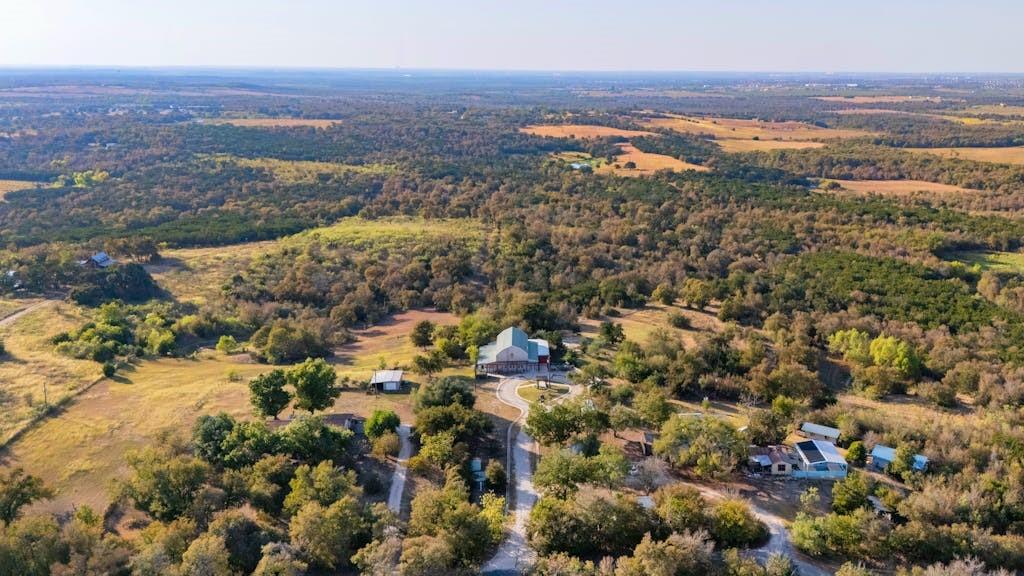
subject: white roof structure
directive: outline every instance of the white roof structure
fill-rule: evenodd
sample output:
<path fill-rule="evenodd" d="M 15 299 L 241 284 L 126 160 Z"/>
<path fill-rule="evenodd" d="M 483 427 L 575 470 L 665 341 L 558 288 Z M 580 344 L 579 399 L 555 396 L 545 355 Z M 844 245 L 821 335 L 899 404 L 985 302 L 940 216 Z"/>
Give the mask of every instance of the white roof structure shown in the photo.
<path fill-rule="evenodd" d="M 809 422 L 804 422 L 801 427 L 801 431 L 805 433 L 817 435 L 835 440 L 840 436 L 840 432 L 838 429 L 813 423 Z"/>
<path fill-rule="evenodd" d="M 808 465 L 812 465 L 820 463 L 840 464 L 844 466 L 847 464 L 844 458 L 837 450 L 834 444 L 828 442 L 816 440 L 809 440 L 796 443 L 795 447 L 798 453 L 801 457 Z"/>
<path fill-rule="evenodd" d="M 370 383 L 374 385 L 391 382 L 402 382 L 404 372 L 401 370 L 379 370 L 374 372 Z"/>

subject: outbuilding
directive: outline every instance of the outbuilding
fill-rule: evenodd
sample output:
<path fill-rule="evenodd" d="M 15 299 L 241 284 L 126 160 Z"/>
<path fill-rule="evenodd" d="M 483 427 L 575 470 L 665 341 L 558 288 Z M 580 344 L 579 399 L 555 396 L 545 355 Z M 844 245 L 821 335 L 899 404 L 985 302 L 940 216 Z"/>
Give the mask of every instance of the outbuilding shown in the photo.
<path fill-rule="evenodd" d="M 819 440 L 836 443 L 840 435 L 840 431 L 835 428 L 809 422 L 805 422 L 801 425 L 800 434 L 804 437 L 815 440 Z"/>
<path fill-rule="evenodd" d="M 874 446 L 868 458 L 868 465 L 872 468 L 878 471 L 884 471 L 896 458 L 896 450 L 891 447 L 879 444 Z M 919 454 L 914 454 L 911 465 L 912 469 L 919 472 L 926 472 L 929 462 L 928 458 Z"/>
<path fill-rule="evenodd" d="M 379 391 L 390 392 L 397 392 L 401 390 L 403 381 L 404 373 L 402 370 L 378 370 L 373 373 L 370 383 L 373 387 Z"/>

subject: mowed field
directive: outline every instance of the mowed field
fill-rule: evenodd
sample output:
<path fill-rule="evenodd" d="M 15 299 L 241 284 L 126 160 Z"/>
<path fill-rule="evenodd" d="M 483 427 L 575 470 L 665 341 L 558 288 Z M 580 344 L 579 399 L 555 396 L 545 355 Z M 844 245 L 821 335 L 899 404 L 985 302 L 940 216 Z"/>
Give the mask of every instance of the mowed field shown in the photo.
<path fill-rule="evenodd" d="M 663 128 L 686 134 L 710 135 L 716 139 L 763 140 L 796 141 L 825 140 L 864 137 L 872 134 L 861 130 L 824 128 L 797 121 L 769 122 L 755 119 L 705 118 L 672 115 L 667 117 L 651 118 L 644 121 L 644 125 L 653 128 Z"/>
<path fill-rule="evenodd" d="M 51 302 L 1 324 L 0 335 L 7 352 L 0 362 L 0 443 L 6 442 L 13 434 L 32 419 L 38 406 L 42 404 L 45 384 L 47 398 L 51 404 L 59 402 L 97 380 L 101 375 L 100 364 L 87 360 L 78 360 L 55 353 L 51 338 L 61 332 L 75 329 L 85 322 L 85 317 L 77 306 L 61 302 Z M 4 302 L 4 317 L 35 302 L 19 302 L 9 305 Z"/>
<path fill-rule="evenodd" d="M 6 180 L 0 179 L 0 200 L 3 200 L 6 194 L 11 192 L 39 187 L 42 184 L 36 182 L 17 180 Z"/>
<path fill-rule="evenodd" d="M 1015 147 L 967 147 L 945 148 L 907 148 L 906 150 L 916 153 L 937 155 L 948 158 L 958 158 L 975 161 L 1010 164 L 1024 165 L 1024 145 Z"/>
<path fill-rule="evenodd" d="M 1024 253 L 1016 252 L 961 251 L 949 254 L 946 258 L 972 265 L 977 265 L 983 270 L 990 270 L 1020 273 L 1024 273 Z"/>
<path fill-rule="evenodd" d="M 611 127 L 592 125 L 563 124 L 561 125 L 534 125 L 521 128 L 521 132 L 538 136 L 561 138 L 570 138 L 587 139 L 617 136 L 628 138 L 638 136 L 653 135 L 653 133 L 644 131 L 620 129 Z"/>
<path fill-rule="evenodd" d="M 146 360 L 92 386 L 58 414 L 37 424 L 0 455 L 0 466 L 20 466 L 41 477 L 58 493 L 54 499 L 37 505 L 36 510 L 66 511 L 74 504 L 89 504 L 102 511 L 110 501 L 107 486 L 126 472 L 124 453 L 151 444 L 167 433 L 188 437 L 197 417 L 223 411 L 240 418 L 252 418 L 247 381 L 275 367 L 253 362 L 246 354 L 226 355 L 207 349 L 190 358 L 166 358 Z M 407 422 L 412 422 L 411 394 L 368 394 L 355 386 L 368 378 L 381 361 L 390 367 L 407 366 L 419 351 L 409 342 L 408 335 L 415 323 L 426 318 L 439 324 L 454 323 L 455 316 L 431 311 L 412 311 L 398 315 L 375 328 L 356 332 L 357 341 L 339 349 L 331 360 L 340 377 L 349 376 L 354 387 L 344 390 L 330 412 L 369 415 L 375 409 L 393 409 Z M 443 373 L 470 375 L 471 368 L 458 368 Z M 407 372 L 407 378 L 415 382 L 422 378 Z M 290 415 L 290 408 L 282 413 L 282 418 Z"/>
<path fill-rule="evenodd" d="M 621 154 L 617 155 L 613 164 L 606 164 L 596 169 L 597 173 L 612 173 L 625 176 L 637 176 L 648 175 L 660 170 L 684 171 L 688 170 L 709 171 L 707 167 L 686 162 L 670 156 L 645 152 L 641 151 L 631 144 L 618 144 Z M 625 168 L 626 162 L 632 162 L 637 166 L 634 168 Z"/>
<path fill-rule="evenodd" d="M 302 127 L 327 128 L 339 123 L 339 120 L 327 119 L 285 118 L 220 118 L 216 119 L 204 119 L 202 123 L 211 124 L 226 124 L 242 127 L 277 128 L 284 127 Z"/>
<path fill-rule="evenodd" d="M 836 182 L 842 186 L 841 192 L 851 192 L 859 194 L 876 194 L 896 196 L 904 196 L 922 192 L 931 194 L 948 195 L 971 194 L 979 191 L 952 185 L 915 180 L 843 180 L 835 179 L 829 181 Z"/>

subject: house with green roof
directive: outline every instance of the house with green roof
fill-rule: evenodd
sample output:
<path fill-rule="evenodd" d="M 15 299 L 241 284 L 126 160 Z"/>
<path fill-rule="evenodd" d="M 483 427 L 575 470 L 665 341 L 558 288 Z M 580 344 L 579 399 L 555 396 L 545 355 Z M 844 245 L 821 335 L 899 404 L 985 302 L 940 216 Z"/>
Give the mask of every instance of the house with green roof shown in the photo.
<path fill-rule="evenodd" d="M 532 339 L 522 330 L 516 327 L 509 327 L 501 332 L 494 341 L 484 346 L 480 347 L 476 367 L 477 373 L 485 373 L 507 374 L 520 373 L 547 368 L 550 354 L 548 341 L 537 338 Z"/>

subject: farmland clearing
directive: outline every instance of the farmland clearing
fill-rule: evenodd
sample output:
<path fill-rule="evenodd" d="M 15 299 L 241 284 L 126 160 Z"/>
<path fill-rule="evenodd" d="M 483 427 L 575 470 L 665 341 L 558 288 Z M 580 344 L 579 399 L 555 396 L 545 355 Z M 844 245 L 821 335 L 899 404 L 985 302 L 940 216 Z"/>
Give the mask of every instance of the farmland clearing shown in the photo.
<path fill-rule="evenodd" d="M 41 183 L 37 182 L 18 180 L 4 180 L 0 179 L 0 200 L 3 200 L 6 194 L 17 191 L 31 189 L 40 187 Z"/>
<path fill-rule="evenodd" d="M 864 130 L 824 128 L 801 122 L 792 121 L 772 122 L 755 119 L 716 118 L 707 117 L 703 118 L 678 115 L 667 115 L 660 117 L 647 119 L 643 123 L 647 127 L 667 129 L 686 134 L 707 135 L 717 140 L 728 139 L 751 140 L 755 138 L 762 140 L 799 141 L 818 141 L 865 137 L 872 134 Z"/>
<path fill-rule="evenodd" d="M 842 187 L 841 191 L 859 194 L 878 194 L 888 196 L 907 196 L 919 193 L 946 195 L 975 194 L 979 191 L 952 185 L 916 180 L 852 180 L 830 179 L 826 181 L 838 183 Z"/>
<path fill-rule="evenodd" d="M 908 151 L 920 154 L 928 154 L 940 156 L 946 158 L 957 158 L 982 162 L 999 163 L 1005 164 L 1024 165 L 1024 145 L 1014 147 L 964 147 L 942 148 L 907 148 Z"/>
<path fill-rule="evenodd" d="M 617 155 L 613 164 L 605 164 L 597 169 L 597 173 L 611 173 L 624 176 L 636 176 L 649 175 L 660 170 L 670 170 L 678 172 L 690 170 L 701 171 L 709 171 L 707 167 L 686 162 L 670 156 L 641 151 L 631 144 L 618 144 L 621 154 Z M 628 162 L 635 164 L 635 168 L 628 168 L 624 166 Z"/>
<path fill-rule="evenodd" d="M 627 138 L 639 136 L 651 136 L 652 132 L 622 129 L 604 126 L 594 125 L 565 124 L 561 125 L 532 125 L 520 129 L 521 132 L 538 136 L 560 138 L 594 139 L 608 137 L 622 137 Z"/>

